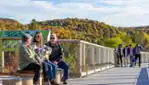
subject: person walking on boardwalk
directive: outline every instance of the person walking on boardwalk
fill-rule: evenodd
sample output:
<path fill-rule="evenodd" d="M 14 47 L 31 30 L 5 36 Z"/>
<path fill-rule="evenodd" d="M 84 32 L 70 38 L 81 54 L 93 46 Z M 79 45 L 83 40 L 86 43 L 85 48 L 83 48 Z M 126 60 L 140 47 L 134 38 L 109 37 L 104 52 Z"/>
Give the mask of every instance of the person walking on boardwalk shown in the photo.
<path fill-rule="evenodd" d="M 132 61 L 134 57 L 134 49 L 130 43 L 128 50 L 128 55 L 130 59 L 130 67 L 134 66 L 133 65 L 133 62 Z"/>
<path fill-rule="evenodd" d="M 141 66 L 141 52 L 143 49 L 143 47 L 138 44 L 137 43 L 134 49 L 135 51 L 135 61 L 136 59 L 135 66 L 138 58 L 139 59 L 139 63 L 138 64 L 140 68 Z"/>
<path fill-rule="evenodd" d="M 49 58 L 52 62 L 57 64 L 59 68 L 63 69 L 64 71 L 63 76 L 61 80 L 62 80 L 63 84 L 67 84 L 67 82 L 66 82 L 68 78 L 69 70 L 69 65 L 63 60 L 64 54 L 63 56 L 63 51 L 62 47 L 58 44 L 57 39 L 57 38 L 56 34 L 52 34 L 50 38 L 50 42 L 49 40 L 46 44 L 45 42 L 45 45 L 51 47 L 52 48 L 52 52 L 50 56 L 49 57 Z"/>
<path fill-rule="evenodd" d="M 117 51 L 118 64 L 122 67 L 123 67 L 123 62 L 122 58 L 123 56 L 123 51 L 122 44 L 119 44 L 119 45 L 117 49 L 118 53 Z"/>
<path fill-rule="evenodd" d="M 123 56 L 124 60 L 123 58 L 124 62 L 124 66 L 127 67 L 128 65 L 128 59 L 129 61 L 128 56 L 128 46 L 126 45 L 127 46 L 123 49 L 123 53 L 124 57 Z"/>

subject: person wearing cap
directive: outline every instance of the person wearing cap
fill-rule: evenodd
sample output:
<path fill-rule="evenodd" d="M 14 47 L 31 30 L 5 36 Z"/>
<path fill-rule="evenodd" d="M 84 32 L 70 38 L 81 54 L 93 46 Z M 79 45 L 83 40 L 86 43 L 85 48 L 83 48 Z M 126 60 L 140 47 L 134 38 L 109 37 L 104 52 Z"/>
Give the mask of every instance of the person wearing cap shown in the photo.
<path fill-rule="evenodd" d="M 30 70 L 34 71 L 34 75 L 33 80 L 34 85 L 37 85 L 40 75 L 41 64 L 39 58 L 39 57 L 31 47 L 32 37 L 31 35 L 27 34 L 23 34 L 22 39 L 22 44 L 19 48 L 19 66 L 20 70 L 25 71 L 30 71 Z"/>
<path fill-rule="evenodd" d="M 62 80 L 63 84 L 67 84 L 67 82 L 66 82 L 68 78 L 69 70 L 69 66 L 63 59 L 64 55 L 63 57 L 63 50 L 61 46 L 57 43 L 57 38 L 56 34 L 52 34 L 50 37 L 50 42 L 49 40 L 46 44 L 45 42 L 45 45 L 51 47 L 52 48 L 52 52 L 50 56 L 49 55 L 49 60 L 58 65 L 58 67 L 64 70 L 63 76 L 61 80 Z"/>

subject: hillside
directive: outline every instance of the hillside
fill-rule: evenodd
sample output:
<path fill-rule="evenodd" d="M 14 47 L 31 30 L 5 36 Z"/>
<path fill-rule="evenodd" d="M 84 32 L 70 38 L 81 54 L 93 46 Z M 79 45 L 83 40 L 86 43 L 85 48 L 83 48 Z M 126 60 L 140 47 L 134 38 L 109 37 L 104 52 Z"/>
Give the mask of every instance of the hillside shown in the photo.
<path fill-rule="evenodd" d="M 76 18 L 72 19 L 60 19 L 48 21 L 40 22 L 38 22 L 43 29 L 48 28 L 52 29 L 54 32 L 55 30 L 56 29 L 62 29 L 58 31 L 62 31 L 64 29 L 66 29 L 64 30 L 68 32 L 72 32 L 76 33 L 76 36 L 79 35 L 80 35 L 79 37 L 74 37 L 76 38 L 89 41 L 90 42 L 101 44 L 102 44 L 103 39 L 104 39 L 116 36 L 118 33 L 119 35 L 119 30 L 116 28 L 110 26 L 101 22 L 85 19 L 79 19 Z M 72 38 L 71 36 L 67 36 L 68 38 Z M 62 36 L 59 37 L 63 38 Z M 63 35 L 62 32 L 61 35 Z M 59 30 L 56 30 L 57 31 Z"/>
<path fill-rule="evenodd" d="M 58 38 L 65 39 L 79 39 L 88 41 L 94 43 L 110 47 L 115 47 L 119 44 L 122 43 L 127 45 L 130 44 L 136 45 L 134 44 L 137 43 L 137 42 L 144 46 L 146 50 L 149 50 L 148 48 L 149 44 L 149 34 L 148 36 L 149 31 L 149 29 L 148 31 L 149 26 L 141 27 L 126 28 L 116 27 L 105 24 L 105 23 L 93 20 L 83 19 L 73 18 L 61 19 L 49 20 L 37 22 L 34 18 L 30 24 L 24 25 L 20 24 L 18 21 L 9 19 L 1 19 L 0 17 L 0 29 L 3 30 L 25 30 L 27 29 L 32 30 L 36 29 L 47 30 L 51 30 L 58 35 Z"/>
<path fill-rule="evenodd" d="M 58 34 L 59 38 L 67 38 L 71 39 L 72 38 L 84 40 L 94 43 L 110 47 L 115 47 L 119 44 L 122 43 L 126 45 L 131 44 L 133 44 L 134 47 L 136 43 L 138 43 L 144 46 L 147 51 L 149 46 L 148 41 L 149 43 L 149 38 L 147 26 L 145 27 L 139 27 L 127 28 L 115 27 L 105 24 L 105 23 L 93 20 L 83 19 L 72 18 L 68 18 L 66 19 L 62 19 L 50 20 L 39 22 L 35 22 L 43 29 L 49 29 L 54 30 L 52 31 Z M 76 37 L 73 36 L 75 35 Z"/>
<path fill-rule="evenodd" d="M 0 18 L 0 30 L 19 30 L 23 29 L 23 25 L 18 22 L 18 21 L 11 19 L 4 18 Z"/>

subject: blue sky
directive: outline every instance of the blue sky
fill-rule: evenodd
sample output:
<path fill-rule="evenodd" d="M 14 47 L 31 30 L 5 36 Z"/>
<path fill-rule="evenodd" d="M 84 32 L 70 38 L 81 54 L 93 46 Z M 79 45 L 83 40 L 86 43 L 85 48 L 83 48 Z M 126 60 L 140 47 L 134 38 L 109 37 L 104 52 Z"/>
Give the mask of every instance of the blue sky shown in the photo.
<path fill-rule="evenodd" d="M 107 23 L 107 24 L 117 26 L 128 26 L 126 27 L 133 26 L 140 26 L 149 25 L 149 9 L 148 11 L 149 5 L 149 0 L 1 0 L 0 7 L 0 17 L 3 18 L 10 18 L 15 19 L 24 24 L 30 23 L 30 21 L 34 18 L 39 21 L 46 20 L 56 19 L 71 18 L 77 17 L 78 18 L 86 18 L 94 20 L 96 20 Z"/>

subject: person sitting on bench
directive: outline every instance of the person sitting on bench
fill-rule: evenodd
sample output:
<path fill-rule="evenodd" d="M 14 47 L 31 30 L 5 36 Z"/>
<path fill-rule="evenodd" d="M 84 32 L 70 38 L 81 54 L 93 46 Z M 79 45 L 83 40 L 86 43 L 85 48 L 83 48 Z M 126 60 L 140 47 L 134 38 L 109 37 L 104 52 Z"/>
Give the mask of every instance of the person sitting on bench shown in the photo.
<path fill-rule="evenodd" d="M 40 75 L 41 64 L 39 60 L 39 57 L 31 47 L 32 37 L 31 35 L 27 34 L 23 34 L 22 39 L 22 44 L 19 49 L 19 66 L 20 70 L 25 71 L 32 71 L 30 70 L 34 71 L 34 75 L 33 80 L 34 85 L 37 85 L 38 83 L 38 82 Z"/>
<path fill-rule="evenodd" d="M 59 44 L 57 42 L 57 38 L 56 34 L 52 34 L 50 38 L 50 42 L 49 40 L 45 45 L 51 47 L 52 48 L 52 52 L 49 58 L 51 62 L 52 61 L 54 64 L 55 62 L 58 66 L 60 68 L 64 70 L 63 76 L 61 80 L 62 80 L 63 84 L 67 84 L 66 80 L 68 79 L 69 70 L 69 66 L 63 59 L 64 55 L 63 57 L 63 50 Z"/>
<path fill-rule="evenodd" d="M 49 83 L 48 81 L 50 80 L 50 82 L 52 85 L 60 85 L 54 80 L 56 76 L 56 71 L 58 66 L 55 64 L 54 65 L 51 61 L 50 62 L 46 56 L 49 56 L 51 53 L 52 49 L 51 48 L 44 45 L 43 44 L 43 40 L 42 33 L 38 31 L 35 33 L 35 35 L 33 41 L 32 46 L 36 52 L 41 58 L 42 61 L 43 59 L 42 63 L 43 71 L 44 75 L 43 73 L 44 77 L 44 80 L 46 84 L 47 85 L 47 83 Z M 46 54 L 46 52 L 48 52 L 49 50 L 49 54 Z"/>

